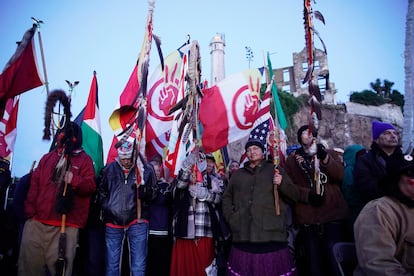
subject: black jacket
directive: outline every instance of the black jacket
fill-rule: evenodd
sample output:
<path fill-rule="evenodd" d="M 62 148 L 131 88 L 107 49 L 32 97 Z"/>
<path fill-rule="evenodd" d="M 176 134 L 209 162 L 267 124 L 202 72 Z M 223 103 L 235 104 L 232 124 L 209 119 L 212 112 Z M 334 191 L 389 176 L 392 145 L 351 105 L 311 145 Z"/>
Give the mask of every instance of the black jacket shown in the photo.
<path fill-rule="evenodd" d="M 373 142 L 369 151 L 358 159 L 355 165 L 354 172 L 354 184 L 362 199 L 364 204 L 371 200 L 378 198 L 384 195 L 384 191 L 380 184 L 381 180 L 386 176 L 386 164 L 389 162 L 393 162 L 393 160 L 400 160 L 403 158 L 403 154 L 401 148 L 397 147 L 392 154 L 388 156 L 387 154 L 380 149 L 377 143 Z"/>
<path fill-rule="evenodd" d="M 152 188 L 155 182 L 155 174 L 152 166 L 148 164 L 144 169 L 144 179 L 145 185 L 140 185 L 137 190 L 136 182 L 136 173 L 134 168 L 130 169 L 126 176 L 125 175 L 118 161 L 113 161 L 102 170 L 99 182 L 98 191 L 103 213 L 103 218 L 105 223 L 111 223 L 117 225 L 123 226 L 127 225 L 137 218 L 137 195 L 138 193 L 141 200 L 141 218 L 149 220 L 149 206 L 152 196 Z"/>

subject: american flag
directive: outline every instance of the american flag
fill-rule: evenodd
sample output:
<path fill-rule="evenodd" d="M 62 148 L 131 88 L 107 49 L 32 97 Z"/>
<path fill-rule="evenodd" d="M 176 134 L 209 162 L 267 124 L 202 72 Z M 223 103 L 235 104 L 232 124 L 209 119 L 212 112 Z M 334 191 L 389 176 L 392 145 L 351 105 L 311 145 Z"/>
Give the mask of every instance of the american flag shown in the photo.
<path fill-rule="evenodd" d="M 258 117 L 255 122 L 252 131 L 250 132 L 249 139 L 258 139 L 264 144 L 266 149 L 267 137 L 270 131 L 274 131 L 274 126 L 270 111 L 270 96 L 271 82 L 267 87 L 266 91 L 264 95 L 261 103 Z"/>
<path fill-rule="evenodd" d="M 273 129 L 273 123 L 271 119 L 268 119 L 261 123 L 260 123 L 256 126 L 254 128 L 251 132 L 249 136 L 249 139 L 256 139 L 260 140 L 266 147 L 267 141 L 267 137 L 269 133 L 269 131 L 272 131 Z"/>
<path fill-rule="evenodd" d="M 268 136 L 274 131 L 275 127 L 273 119 L 270 112 L 270 101 L 271 93 L 270 93 L 273 81 L 268 85 L 262 101 L 260 105 L 259 115 L 255 122 L 254 126 L 251 132 L 250 131 L 249 139 L 257 139 L 261 141 L 264 145 L 266 150 L 265 154 L 267 157 L 269 151 L 271 156 L 274 152 L 269 148 L 268 141 Z M 286 136 L 283 130 L 278 126 L 279 138 L 279 149 L 280 165 L 284 164 L 285 159 L 286 145 Z M 247 161 L 247 157 L 244 152 L 240 160 L 240 165 Z"/>

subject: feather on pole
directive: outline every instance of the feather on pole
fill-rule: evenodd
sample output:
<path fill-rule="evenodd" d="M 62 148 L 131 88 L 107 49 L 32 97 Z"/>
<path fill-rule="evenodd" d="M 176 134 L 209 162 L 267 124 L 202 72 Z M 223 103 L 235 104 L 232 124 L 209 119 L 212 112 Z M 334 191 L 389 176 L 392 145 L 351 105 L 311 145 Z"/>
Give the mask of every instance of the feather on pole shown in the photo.
<path fill-rule="evenodd" d="M 309 102 L 310 108 L 310 112 L 309 125 L 308 129 L 310 134 L 312 130 L 319 130 L 319 122 L 322 118 L 321 106 L 322 96 L 317 82 L 314 78 L 314 55 L 315 51 L 314 42 L 314 34 L 318 37 L 323 46 L 325 54 L 327 53 L 325 44 L 316 30 L 313 25 L 313 17 L 319 20 L 325 25 L 325 20 L 322 14 L 318 11 L 313 11 L 311 4 L 311 0 L 304 0 L 304 15 L 305 41 L 307 56 L 308 70 L 303 80 L 303 84 L 307 83 L 310 96 Z M 323 194 L 323 183 L 321 183 L 320 176 L 319 160 L 316 155 L 313 158 L 315 167 L 314 180 L 316 192 L 318 194 Z"/>
<path fill-rule="evenodd" d="M 153 35 L 153 14 L 155 2 L 154 0 L 148 0 L 149 5 L 146 29 L 140 54 L 138 59 L 137 78 L 140 85 L 136 99 L 138 103 L 133 105 L 138 107 L 137 108 L 135 123 L 135 137 L 136 141 L 135 156 L 137 181 L 137 185 L 140 185 L 144 183 L 143 175 L 144 169 L 144 165 L 143 160 L 138 156 L 145 156 L 145 153 L 141 152 L 146 148 L 142 143 L 145 143 L 144 133 L 147 109 L 146 97 L 148 77 L 150 54 Z M 159 42 L 156 38 L 155 40 Z"/>
<path fill-rule="evenodd" d="M 60 102 L 64 108 L 64 123 L 62 128 L 64 128 L 70 121 L 71 114 L 70 107 L 70 100 L 69 98 L 63 90 L 53 90 L 49 95 L 47 99 L 45 113 L 45 117 L 43 135 L 43 140 L 50 140 L 51 134 L 51 123 L 53 119 L 53 110 L 56 104 L 56 103 Z"/>
<path fill-rule="evenodd" d="M 58 136 L 57 142 L 59 145 L 58 150 L 60 157 L 54 169 L 52 178 L 54 182 L 59 185 L 57 196 L 56 204 L 55 208 L 57 212 L 61 214 L 61 225 L 58 248 L 58 257 L 55 263 L 56 275 L 65 275 L 67 266 L 66 249 L 66 245 L 67 241 L 65 229 L 66 225 L 66 216 L 70 211 L 73 204 L 73 194 L 72 190 L 64 180 L 64 176 L 70 166 L 70 155 L 73 149 L 73 143 L 72 139 L 73 132 L 70 119 L 71 118 L 70 99 L 63 90 L 55 90 L 48 94 L 45 111 L 45 124 L 43 139 L 46 140 L 50 140 L 51 132 L 51 123 L 53 119 L 53 112 L 54 108 L 58 102 L 64 107 L 64 122 L 57 134 Z"/>
<path fill-rule="evenodd" d="M 202 94 L 200 89 L 201 67 L 201 61 L 199 45 L 195 39 L 191 44 L 187 74 L 185 78 L 187 83 L 186 94 L 183 99 L 182 99 L 170 108 L 169 114 L 172 114 L 177 111 L 182 110 L 176 115 L 176 119 L 180 119 L 178 132 L 180 137 L 184 137 L 181 143 L 185 144 L 188 142 L 189 132 L 193 131 L 193 138 L 199 141 L 198 118 L 198 107 Z"/>
<path fill-rule="evenodd" d="M 145 34 L 137 65 L 137 77 L 140 87 L 136 98 L 137 100 L 137 104 L 134 103 L 133 106 L 137 106 L 136 117 L 134 125 L 135 132 L 134 151 L 134 156 L 136 176 L 136 182 L 137 188 L 144 183 L 144 169 L 146 160 L 141 157 L 145 156 L 144 149 L 145 151 L 145 138 L 143 139 L 145 132 L 145 124 L 147 113 L 147 106 L 146 97 L 148 78 L 149 64 L 151 47 L 153 36 L 153 14 L 155 2 L 154 0 L 148 0 L 149 7 Z M 137 217 L 139 221 L 141 218 L 141 201 L 139 197 L 139 189 L 137 189 Z M 157 37 L 156 40 L 157 47 L 160 54 L 160 41 Z"/>
<path fill-rule="evenodd" d="M 319 34 L 315 29 L 313 25 L 313 17 L 319 20 L 325 25 L 325 20 L 321 12 L 317 11 L 313 11 L 311 4 L 311 0 L 304 0 L 304 19 L 305 37 L 305 41 L 307 56 L 308 70 L 303 80 L 304 84 L 308 83 L 308 89 L 310 96 L 309 103 L 311 107 L 311 114 L 310 125 L 315 117 L 319 120 L 322 120 L 321 108 L 320 108 L 322 97 L 318 84 L 313 75 L 314 73 L 314 55 L 315 51 L 314 42 L 314 36 L 316 35 L 319 39 L 324 49 L 325 54 L 327 53 L 326 46 Z M 313 127 L 319 124 L 316 123 Z M 308 129 L 312 129 L 311 127 Z"/>
<path fill-rule="evenodd" d="M 178 175 L 178 171 L 186 155 L 191 151 L 197 150 L 201 141 L 200 136 L 198 116 L 199 105 L 201 100 L 202 94 L 200 89 L 201 69 L 201 61 L 199 45 L 197 41 L 193 41 L 188 47 L 188 67 L 184 68 L 185 72 L 185 93 L 182 99 L 178 101 L 175 105 L 170 108 L 169 113 L 174 115 L 174 120 L 171 132 L 170 137 L 166 160 L 168 166 L 173 175 Z"/>

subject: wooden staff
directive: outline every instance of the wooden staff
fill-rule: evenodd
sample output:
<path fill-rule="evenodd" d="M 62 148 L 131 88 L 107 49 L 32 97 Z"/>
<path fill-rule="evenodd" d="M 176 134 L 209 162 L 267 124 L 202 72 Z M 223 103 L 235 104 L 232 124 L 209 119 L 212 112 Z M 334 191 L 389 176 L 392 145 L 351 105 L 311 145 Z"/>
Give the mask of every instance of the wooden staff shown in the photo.
<path fill-rule="evenodd" d="M 314 158 L 314 180 L 316 192 L 317 195 L 321 195 L 321 190 L 322 192 L 321 186 L 322 184 L 320 180 L 320 162 L 316 155 L 312 158 Z"/>
<path fill-rule="evenodd" d="M 268 137 L 268 144 L 272 147 L 273 153 L 274 175 L 279 174 L 278 166 L 280 162 L 279 149 L 280 138 L 279 127 L 276 111 L 275 110 L 274 127 L 273 134 L 273 138 Z M 278 190 L 278 185 L 274 185 L 274 201 L 276 213 L 279 216 L 281 213 L 280 206 L 280 202 Z M 274 82 L 273 78 L 269 84 L 267 89 L 273 89 L 271 88 Z"/>
<path fill-rule="evenodd" d="M 279 171 L 278 166 L 280 162 L 278 140 L 279 135 L 276 125 L 273 133 L 274 137 L 272 143 L 273 157 L 274 171 L 274 175 L 279 174 Z M 281 214 L 280 207 L 280 202 L 278 190 L 278 185 L 274 185 L 274 201 L 276 213 L 279 216 Z"/>
<path fill-rule="evenodd" d="M 66 224 L 66 213 L 61 214 L 61 224 L 59 240 L 58 251 L 58 259 L 57 259 L 55 264 L 56 272 L 55 276 L 64 276 L 66 272 L 67 265 L 66 254 L 66 249 L 67 239 L 65 230 Z M 67 187 L 68 184 L 65 180 L 64 186 L 63 195 L 62 193 L 63 198 L 66 197 Z"/>

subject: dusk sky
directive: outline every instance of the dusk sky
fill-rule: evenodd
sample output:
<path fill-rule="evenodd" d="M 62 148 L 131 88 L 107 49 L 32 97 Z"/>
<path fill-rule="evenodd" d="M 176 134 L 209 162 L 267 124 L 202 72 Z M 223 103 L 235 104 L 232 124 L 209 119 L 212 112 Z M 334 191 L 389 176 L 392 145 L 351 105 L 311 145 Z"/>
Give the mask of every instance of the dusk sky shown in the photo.
<path fill-rule="evenodd" d="M 66 1 L 2 0 L 0 4 L 0 68 L 4 67 L 16 49 L 16 43 L 32 25 L 31 16 L 44 21 L 40 30 L 43 44 L 49 88 L 69 90 L 65 80 L 79 81 L 72 94 L 72 120 L 86 104 L 94 69 L 97 73 L 99 89 L 100 112 L 105 158 L 112 139 L 112 133 L 108 120 L 136 62 L 141 47 L 148 10 L 148 0 L 123 0 L 119 1 L 77 0 Z M 210 81 L 210 58 L 209 43 L 217 33 L 225 35 L 225 73 L 229 75 L 248 69 L 249 64 L 246 58 L 246 46 L 251 47 L 254 57 L 249 66 L 260 67 L 264 64 L 263 53 L 270 52 L 273 68 L 292 66 L 292 53 L 301 51 L 305 44 L 303 22 L 303 0 L 218 1 L 162 0 L 155 1 L 154 19 L 154 33 L 161 38 L 164 57 L 184 43 L 188 34 L 200 43 L 203 79 Z M 370 88 L 369 83 L 378 78 L 395 82 L 393 88 L 404 94 L 404 58 L 405 24 L 408 0 L 350 0 L 346 1 L 330 0 L 317 0 L 313 7 L 325 16 L 326 26 L 318 21 L 313 22 L 327 46 L 330 80 L 336 84 L 338 102 L 347 102 L 352 91 L 360 91 Z M 29 91 L 21 96 L 18 123 L 18 130 L 12 166 L 12 176 L 21 176 L 28 172 L 33 161 L 37 161 L 49 150 L 50 142 L 42 141 L 46 90 L 44 86 Z M 37 33 L 35 38 L 39 71 L 44 78 Z M 150 69 L 150 74 L 160 61 L 152 54 Z M 316 41 L 316 47 L 322 46 Z"/>

